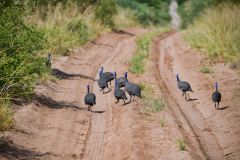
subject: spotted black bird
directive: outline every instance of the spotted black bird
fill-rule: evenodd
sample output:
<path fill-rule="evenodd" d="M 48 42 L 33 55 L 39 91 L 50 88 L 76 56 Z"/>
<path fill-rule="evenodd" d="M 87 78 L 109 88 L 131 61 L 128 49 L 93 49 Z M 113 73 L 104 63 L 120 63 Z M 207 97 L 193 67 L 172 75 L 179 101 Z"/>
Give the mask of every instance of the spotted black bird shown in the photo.
<path fill-rule="evenodd" d="M 134 98 L 136 96 L 140 98 L 142 98 L 141 93 L 141 89 L 139 85 L 128 81 L 127 74 L 127 72 L 125 76 L 126 80 L 125 86 L 125 90 L 130 96 L 130 101 L 132 101 L 132 97 Z M 134 102 L 134 99 L 133 100 Z"/>
<path fill-rule="evenodd" d="M 102 78 L 106 79 L 107 82 L 110 82 L 110 86 L 111 85 L 111 81 L 114 80 L 114 76 L 113 73 L 109 72 L 103 72 L 104 69 L 103 68 L 102 66 L 100 69 L 101 74 L 98 74 L 102 76 L 99 78 Z"/>
<path fill-rule="evenodd" d="M 89 106 L 88 107 L 88 111 L 90 111 L 90 108 L 94 105 L 96 104 L 96 97 L 94 93 L 90 93 L 90 87 L 91 86 L 87 85 L 87 94 L 86 94 L 84 99 L 85 105 Z"/>
<path fill-rule="evenodd" d="M 187 100 L 186 93 L 188 91 L 193 92 L 193 91 L 189 83 L 185 81 L 180 81 L 178 74 L 176 75 L 177 81 L 177 85 L 179 89 L 183 92 L 182 95 L 183 97 L 185 94 L 185 100 Z"/>
<path fill-rule="evenodd" d="M 52 54 L 48 53 L 48 58 L 46 62 L 47 67 L 51 67 L 51 55 Z"/>
<path fill-rule="evenodd" d="M 218 84 L 216 81 L 215 85 L 215 89 L 217 89 L 213 92 L 212 97 L 212 101 L 213 101 L 215 105 L 215 109 L 219 109 L 219 104 L 221 100 L 221 94 L 218 90 Z"/>
<path fill-rule="evenodd" d="M 103 91 L 103 95 L 105 93 L 104 90 L 106 88 L 108 88 L 108 84 L 106 80 L 106 79 L 101 76 L 102 72 L 99 73 L 98 86 L 99 86 L 101 90 L 99 91 Z"/>
<path fill-rule="evenodd" d="M 118 101 L 122 99 L 124 101 L 124 105 L 125 103 L 126 105 L 125 100 L 127 100 L 127 97 L 124 91 L 118 87 L 118 81 L 116 78 L 115 83 L 114 96 L 117 100 L 116 104 L 117 103 L 120 102 Z"/>
<path fill-rule="evenodd" d="M 115 71 L 114 74 L 115 79 L 117 79 L 117 83 L 119 84 L 117 84 L 119 88 L 125 87 L 126 79 L 127 72 L 124 73 L 124 77 L 117 78 L 117 75 Z"/>

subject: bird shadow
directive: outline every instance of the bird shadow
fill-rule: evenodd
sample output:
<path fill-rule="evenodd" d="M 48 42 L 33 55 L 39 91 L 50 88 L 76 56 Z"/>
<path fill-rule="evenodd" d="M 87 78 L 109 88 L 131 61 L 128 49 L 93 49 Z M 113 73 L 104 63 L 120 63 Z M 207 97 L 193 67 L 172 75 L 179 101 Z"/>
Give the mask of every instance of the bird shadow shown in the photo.
<path fill-rule="evenodd" d="M 223 107 L 217 109 L 219 110 L 224 110 L 230 107 L 231 106 L 225 106 Z"/>
<path fill-rule="evenodd" d="M 84 108 L 81 108 L 73 104 L 63 101 L 61 101 L 59 102 L 51 98 L 44 95 L 37 95 L 36 93 L 35 98 L 35 100 L 40 104 L 46 106 L 50 108 L 56 109 L 67 108 L 71 108 L 79 110 L 84 110 Z"/>
<path fill-rule="evenodd" d="M 53 75 L 58 78 L 61 79 L 68 79 L 76 77 L 79 77 L 83 79 L 89 79 L 93 81 L 94 81 L 96 80 L 92 77 L 86 75 L 80 74 L 70 74 L 63 71 L 55 68 L 56 69 L 52 69 L 52 75 Z"/>
<path fill-rule="evenodd" d="M 4 157 L 8 159 L 15 160 L 30 160 L 39 159 L 44 156 L 48 154 L 46 153 L 41 153 L 33 151 L 34 150 L 27 149 L 21 146 L 14 144 L 9 140 L 5 138 L 1 138 L 0 141 L 0 156 Z"/>
<path fill-rule="evenodd" d="M 110 89 L 107 91 L 102 93 L 105 94 L 106 94 L 112 91 L 112 89 Z"/>
<path fill-rule="evenodd" d="M 195 101 L 199 99 L 196 98 L 191 98 L 186 101 Z"/>
<path fill-rule="evenodd" d="M 131 103 L 131 101 L 129 101 L 125 103 L 120 106 L 124 106 L 127 105 Z"/>
<path fill-rule="evenodd" d="M 104 110 L 100 111 L 95 111 L 91 110 L 92 113 L 104 113 L 105 111 Z"/>

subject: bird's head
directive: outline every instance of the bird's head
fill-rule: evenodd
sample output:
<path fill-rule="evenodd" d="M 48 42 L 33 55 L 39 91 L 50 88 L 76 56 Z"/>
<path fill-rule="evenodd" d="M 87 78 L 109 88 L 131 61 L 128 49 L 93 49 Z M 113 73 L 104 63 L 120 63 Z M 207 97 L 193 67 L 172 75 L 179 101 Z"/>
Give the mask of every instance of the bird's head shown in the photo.
<path fill-rule="evenodd" d="M 219 83 L 215 82 L 215 88 L 217 92 L 218 90 L 218 84 Z"/>
<path fill-rule="evenodd" d="M 129 73 L 125 72 L 124 75 L 124 76 L 127 80 L 127 74 Z"/>
<path fill-rule="evenodd" d="M 91 92 L 90 91 L 90 87 L 91 86 L 87 85 L 87 93 Z"/>
<path fill-rule="evenodd" d="M 179 76 L 177 73 L 176 77 L 177 81 L 180 81 Z"/>
<path fill-rule="evenodd" d="M 118 83 L 117 79 L 116 78 L 115 82 L 115 86 L 117 89 L 118 85 L 117 83 Z"/>
<path fill-rule="evenodd" d="M 99 70 L 99 76 L 100 78 L 103 72 L 103 68 L 102 66 Z"/>

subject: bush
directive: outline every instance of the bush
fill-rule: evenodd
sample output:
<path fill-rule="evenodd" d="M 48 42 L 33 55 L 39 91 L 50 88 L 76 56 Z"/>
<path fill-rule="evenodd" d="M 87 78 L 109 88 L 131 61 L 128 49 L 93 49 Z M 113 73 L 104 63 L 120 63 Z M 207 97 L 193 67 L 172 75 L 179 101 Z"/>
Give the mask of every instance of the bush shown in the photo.
<path fill-rule="evenodd" d="M 21 10 L 16 6 L 10 6 L 12 7 L 7 7 L 2 10 L 0 17 L 0 73 L 1 76 L 0 81 L 0 90 L 1 88 L 0 97 L 8 96 L 11 97 L 22 97 L 26 98 L 30 94 L 32 93 L 34 88 L 35 82 L 40 75 L 44 72 L 49 72 L 45 64 L 45 60 L 37 55 L 36 52 L 43 49 L 44 42 L 44 33 L 37 31 L 34 27 L 30 27 L 25 24 L 22 17 Z"/>
<path fill-rule="evenodd" d="M 159 25 L 159 24 L 163 25 L 167 25 L 171 19 L 171 18 L 168 11 L 169 11 L 169 1 L 167 0 L 157 0 L 153 1 L 141 0 L 130 0 L 132 1 L 126 0 L 117 0 L 118 5 L 124 8 L 129 8 L 135 12 L 135 15 L 139 23 L 145 26 L 151 25 L 151 24 L 155 25 Z"/>
<path fill-rule="evenodd" d="M 240 27 L 240 22 L 238 17 L 240 14 L 240 5 L 225 4 L 221 4 L 216 7 L 211 8 L 207 10 L 203 15 L 196 20 L 192 26 L 190 26 L 184 34 L 184 39 L 191 44 L 191 46 L 199 49 L 203 51 L 213 60 L 223 60 L 229 62 L 239 61 L 240 57 L 240 30 L 239 25 Z"/>
<path fill-rule="evenodd" d="M 95 10 L 95 19 L 100 21 L 102 24 L 107 26 L 112 27 L 114 26 L 114 17 L 117 13 L 117 8 L 116 4 L 114 0 L 100 0 Z"/>

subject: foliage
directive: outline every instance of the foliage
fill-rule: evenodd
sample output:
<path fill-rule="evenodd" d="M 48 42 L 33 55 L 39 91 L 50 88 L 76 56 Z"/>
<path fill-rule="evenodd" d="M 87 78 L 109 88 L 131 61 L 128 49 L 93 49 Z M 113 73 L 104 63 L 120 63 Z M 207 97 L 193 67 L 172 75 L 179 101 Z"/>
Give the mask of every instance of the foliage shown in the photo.
<path fill-rule="evenodd" d="M 171 18 L 168 12 L 169 10 L 169 1 L 167 0 L 155 0 L 151 1 L 145 0 L 130 0 L 132 1 L 126 0 L 117 0 L 118 5 L 124 8 L 129 8 L 135 12 L 135 15 L 139 23 L 145 26 L 148 26 L 153 24 L 156 25 L 167 25 Z"/>
<path fill-rule="evenodd" d="M 210 8 L 206 10 L 203 15 L 196 20 L 192 26 L 190 26 L 184 34 L 186 41 L 190 43 L 191 46 L 199 49 L 203 51 L 213 60 L 221 60 L 231 62 L 239 61 L 240 57 L 240 30 L 239 25 L 240 27 L 240 22 L 238 17 L 240 13 L 240 5 L 225 4 L 221 4 L 216 7 Z"/>
<path fill-rule="evenodd" d="M 36 55 L 36 51 L 42 50 L 44 43 L 44 38 L 42 32 L 37 31 L 34 27 L 28 26 L 24 23 L 21 13 L 21 10 L 15 6 L 13 7 L 7 7 L 2 10 L 0 18 L 0 74 L 1 75 L 0 82 L 0 97 L 4 96 L 17 97 L 26 97 L 32 93 L 35 82 L 40 75 L 44 72 L 49 71 L 45 65 L 45 60 L 42 58 Z"/>
<path fill-rule="evenodd" d="M 102 24 L 107 26 L 112 27 L 114 26 L 114 17 L 117 13 L 117 8 L 116 4 L 114 0 L 100 0 L 97 5 L 97 6 L 95 10 L 95 19 L 100 21 Z"/>
<path fill-rule="evenodd" d="M 179 0 L 179 5 L 178 10 L 181 17 L 181 28 L 186 28 L 188 25 L 193 23 L 194 19 L 202 15 L 203 11 L 209 7 L 215 6 L 223 2 L 227 3 L 231 3 L 236 4 L 240 2 L 239 0 L 201 0 L 181 0 L 180 2 Z"/>

